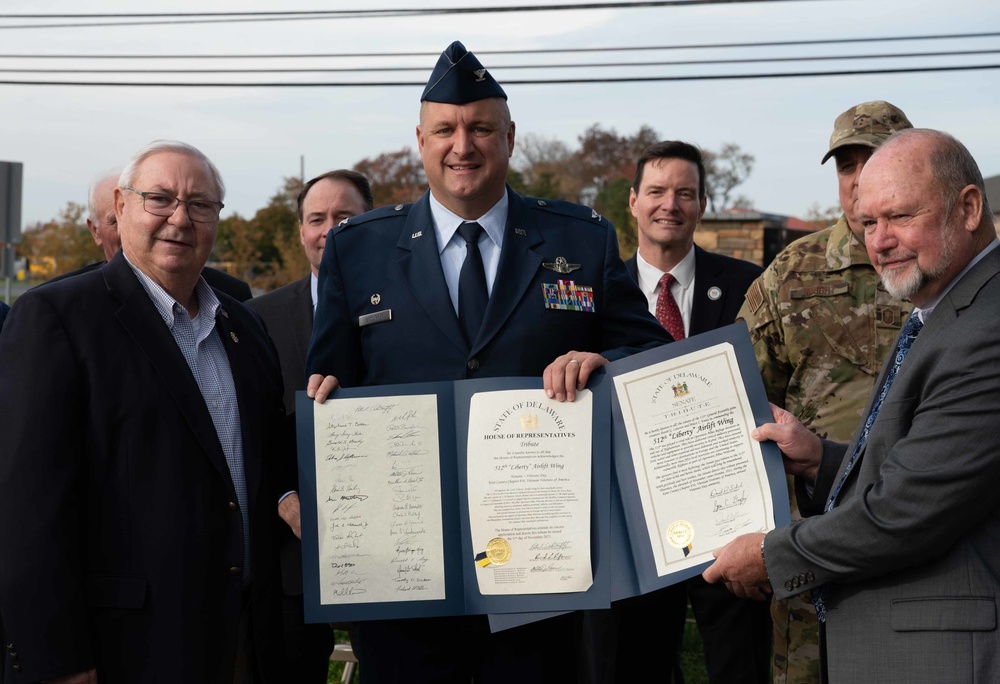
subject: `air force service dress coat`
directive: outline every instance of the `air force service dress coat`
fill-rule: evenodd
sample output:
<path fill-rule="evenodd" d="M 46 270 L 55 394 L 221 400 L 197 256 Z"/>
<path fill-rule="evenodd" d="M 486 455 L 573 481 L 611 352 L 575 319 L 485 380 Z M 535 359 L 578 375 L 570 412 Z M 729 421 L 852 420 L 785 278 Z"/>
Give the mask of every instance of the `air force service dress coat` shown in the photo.
<path fill-rule="evenodd" d="M 863 449 L 830 512 L 767 534 L 763 551 L 775 597 L 783 598 L 824 585 L 828 587 L 826 631 L 829 680 L 832 684 L 865 681 L 924 682 L 993 682 L 1000 673 L 1000 632 L 997 625 L 1000 596 L 1000 450 L 997 438 L 997 417 L 1000 413 L 1000 249 L 993 249 L 952 287 L 926 320 L 886 396 Z M 804 514 L 821 511 L 842 474 L 865 423 L 863 419 L 849 447 L 825 442 L 823 460 L 811 499 L 803 486 L 797 493 Z M 890 356 L 876 385 L 876 396 L 893 361 Z"/>
<path fill-rule="evenodd" d="M 549 363 L 570 350 L 596 352 L 611 360 L 622 358 L 637 348 L 671 341 L 669 336 L 649 313 L 643 296 L 626 271 L 619 255 L 615 231 L 608 221 L 592 210 L 565 202 L 522 197 L 508 188 L 509 210 L 499 264 L 480 334 L 470 346 L 465 340 L 445 283 L 427 194 L 415 204 L 385 207 L 353 218 L 332 231 L 325 248 L 320 275 L 318 306 L 307 366 L 310 373 L 334 374 L 344 387 L 511 376 L 540 376 Z M 544 285 L 558 285 L 559 281 L 572 281 L 577 288 L 592 288 L 592 304 L 582 310 L 546 309 Z M 565 274 L 556 271 L 560 256 L 573 270 Z"/>
<path fill-rule="evenodd" d="M 273 462 L 287 445 L 281 382 L 275 351 L 257 316 L 223 293 L 215 323 L 229 360 L 239 406 L 253 558 L 250 589 L 244 589 L 242 517 L 225 456 L 201 392 L 174 339 L 136 275 L 120 253 L 105 267 L 29 291 L 13 307 L 0 341 L 0 433 L 5 443 L 0 458 L 0 604 L 5 629 L 6 683 L 32 682 L 96 668 L 101 684 L 152 682 L 232 684 L 241 604 L 251 604 L 253 648 L 266 681 L 280 681 L 269 661 L 280 648 L 279 586 L 273 544 L 277 499 Z"/>
<path fill-rule="evenodd" d="M 597 352 L 614 361 L 636 349 L 668 342 L 670 337 L 649 313 L 643 295 L 628 275 L 619 256 L 615 230 L 608 221 L 588 208 L 563 202 L 521 197 L 508 188 L 509 208 L 498 267 L 479 335 L 470 345 L 465 339 L 447 289 L 427 194 L 415 204 L 385 207 L 351 219 L 328 235 L 320 271 L 318 303 L 307 365 L 309 372 L 336 375 L 345 387 L 511 376 L 540 376 L 547 365 L 570 350 Z M 352 641 L 370 681 L 413 681 L 430 682 L 509 681 L 512 671 L 523 682 L 561 681 L 578 663 L 575 615 L 489 635 L 484 616 L 361 623 L 352 633 Z M 546 308 L 546 287 L 560 284 L 576 290 L 579 311 Z M 410 663 L 420 661 L 419 674 Z"/>

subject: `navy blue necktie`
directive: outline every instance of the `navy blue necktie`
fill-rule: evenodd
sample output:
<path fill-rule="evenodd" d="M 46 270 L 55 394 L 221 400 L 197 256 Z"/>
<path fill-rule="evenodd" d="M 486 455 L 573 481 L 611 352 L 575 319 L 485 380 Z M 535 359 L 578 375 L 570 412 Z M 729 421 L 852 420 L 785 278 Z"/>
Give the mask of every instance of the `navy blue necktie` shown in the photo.
<path fill-rule="evenodd" d="M 823 511 L 828 512 L 833 510 L 837 499 L 845 483 L 866 443 L 870 430 L 876 419 L 883 402 L 906 356 L 923 325 L 915 310 L 904 325 L 898 338 L 894 362 L 886 377 L 884 384 L 876 399 L 854 450 L 839 481 L 833 491 Z M 819 620 L 825 622 L 826 612 L 825 602 L 827 597 L 827 590 L 825 586 L 821 586 L 812 592 L 812 598 Z"/>
<path fill-rule="evenodd" d="M 458 232 L 466 243 L 467 251 L 459 276 L 458 300 L 458 315 L 461 326 L 470 347 L 474 344 L 482 324 L 488 300 L 488 293 L 485 272 L 478 242 L 484 231 L 480 224 L 473 222 L 465 222 L 458 228 Z"/>

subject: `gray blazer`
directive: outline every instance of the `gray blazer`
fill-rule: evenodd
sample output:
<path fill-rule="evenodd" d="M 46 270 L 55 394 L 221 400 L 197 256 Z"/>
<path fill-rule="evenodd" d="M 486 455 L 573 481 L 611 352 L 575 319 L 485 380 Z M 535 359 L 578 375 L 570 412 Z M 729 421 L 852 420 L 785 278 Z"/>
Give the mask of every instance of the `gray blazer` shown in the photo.
<path fill-rule="evenodd" d="M 927 320 L 887 395 L 864 449 L 832 511 L 768 534 L 764 549 L 768 571 L 777 599 L 828 584 L 826 633 L 830 682 L 991 682 L 1000 677 L 1000 633 L 997 629 L 997 604 L 1000 593 L 1000 441 L 998 434 L 1000 403 L 1000 249 L 995 249 L 955 284 Z M 859 437 L 860 425 L 849 448 L 826 442 L 822 468 L 808 506 L 821 511 Z"/>

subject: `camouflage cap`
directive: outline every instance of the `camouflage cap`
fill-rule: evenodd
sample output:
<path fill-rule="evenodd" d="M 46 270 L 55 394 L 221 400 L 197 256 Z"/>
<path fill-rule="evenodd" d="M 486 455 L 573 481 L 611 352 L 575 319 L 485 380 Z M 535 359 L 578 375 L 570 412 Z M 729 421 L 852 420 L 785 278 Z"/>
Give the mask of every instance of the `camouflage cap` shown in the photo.
<path fill-rule="evenodd" d="M 824 156 L 820 164 L 824 164 L 838 148 L 853 145 L 859 145 L 876 148 L 895 131 L 912 128 L 912 125 L 902 110 L 886 101 L 873 101 L 856 105 L 837 117 L 831 138 L 828 152 Z"/>

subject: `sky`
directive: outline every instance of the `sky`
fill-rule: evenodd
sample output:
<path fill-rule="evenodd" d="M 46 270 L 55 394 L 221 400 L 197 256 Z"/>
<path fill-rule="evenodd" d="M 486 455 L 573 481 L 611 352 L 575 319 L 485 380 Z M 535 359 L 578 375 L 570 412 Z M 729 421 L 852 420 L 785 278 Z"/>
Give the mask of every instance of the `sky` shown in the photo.
<path fill-rule="evenodd" d="M 1000 63 L 1000 37 L 757 48 L 724 48 L 552 55 L 488 55 L 487 51 L 595 47 L 658 46 L 1000 32 L 1000 3 L 989 0 L 806 0 L 661 7 L 437 16 L 178 25 L 8 29 L 2 27 L 38 21 L 0 18 L 0 55 L 166 55 L 420 52 L 421 57 L 257 60 L 47 60 L 0 56 L 0 68 L 202 68 L 390 66 L 421 67 L 416 71 L 380 74 L 132 75 L 31 74 L 0 72 L 0 80 L 61 80 L 342 81 L 356 79 L 425 82 L 439 54 L 452 40 L 461 40 L 502 84 L 511 79 L 790 72 Z M 420 87 L 164 88 L 0 85 L 0 160 L 24 163 L 22 224 L 53 219 L 68 201 L 85 204 L 88 184 L 98 175 L 121 167 L 134 152 L 155 138 L 175 138 L 195 145 L 217 163 L 228 189 L 223 215 L 251 216 L 279 189 L 285 176 L 299 176 L 302 156 L 306 178 L 382 153 L 414 145 Z M 712 150 L 732 141 L 757 158 L 751 177 L 736 193 L 748 196 L 759 211 L 804 217 L 815 204 L 824 209 L 837 203 L 834 165 L 820 166 L 836 116 L 856 103 L 885 98 L 903 109 L 915 125 L 947 130 L 968 146 L 986 176 L 1000 174 L 1000 69 L 905 74 L 588 84 L 505 85 L 518 137 L 558 138 L 575 148 L 577 137 L 594 122 L 629 135 L 645 123 L 666 139 L 683 139 Z M 5 0 L 0 6 L 2 15 L 96 13 L 153 13 L 459 7 L 443 0 L 266 1 L 258 0 L 93 0 Z M 567 62 L 684 60 L 819 55 L 841 56 L 837 61 L 658 67 L 503 69 L 507 65 Z M 910 59 L 872 58 L 871 54 L 994 49 L 999 53 Z M 509 0 L 484 0 L 483 7 L 526 3 Z"/>

